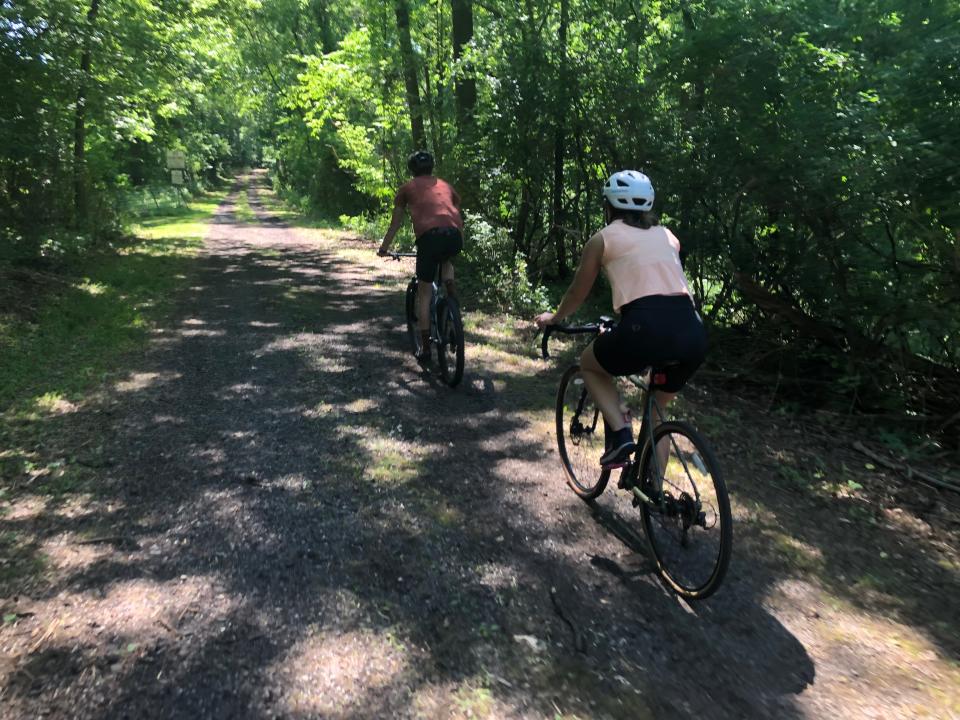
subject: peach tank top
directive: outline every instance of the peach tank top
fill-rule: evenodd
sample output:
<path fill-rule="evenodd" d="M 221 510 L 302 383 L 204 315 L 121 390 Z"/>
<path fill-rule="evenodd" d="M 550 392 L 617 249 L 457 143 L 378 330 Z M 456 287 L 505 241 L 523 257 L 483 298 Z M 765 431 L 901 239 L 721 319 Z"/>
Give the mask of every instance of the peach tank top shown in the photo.
<path fill-rule="evenodd" d="M 654 295 L 691 295 L 679 258 L 680 241 L 664 226 L 654 226 L 648 229 L 633 228 L 618 219 L 599 231 L 603 241 L 603 253 L 601 263 L 611 285 L 614 309 L 618 312 L 623 305 L 639 298 Z"/>

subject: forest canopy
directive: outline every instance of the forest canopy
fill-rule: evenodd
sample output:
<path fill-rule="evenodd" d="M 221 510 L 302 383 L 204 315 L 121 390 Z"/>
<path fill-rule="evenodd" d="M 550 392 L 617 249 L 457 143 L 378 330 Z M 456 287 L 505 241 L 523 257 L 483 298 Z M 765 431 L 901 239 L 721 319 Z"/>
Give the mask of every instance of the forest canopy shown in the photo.
<path fill-rule="evenodd" d="M 171 148 L 187 152 L 189 186 L 196 191 L 240 166 L 269 165 L 278 191 L 302 209 L 375 233 L 382 230 L 394 188 L 405 178 L 405 158 L 416 147 L 435 154 L 438 173 L 458 186 L 468 211 L 468 270 L 494 300 L 515 311 L 527 311 L 572 272 L 584 242 L 601 225 L 600 184 L 613 171 L 631 167 L 649 174 L 657 189 L 656 209 L 689 251 L 687 267 L 704 314 L 726 345 L 726 370 L 763 378 L 790 377 L 826 383 L 800 387 L 825 397 L 838 393 L 850 407 L 873 414 L 905 412 L 939 430 L 958 427 L 960 302 L 960 4 L 952 0 L 719 0 L 704 2 L 617 0 L 342 0 L 30 0 L 0 0 L 0 238 L 2 263 L 28 263 L 94 248 L 122 234 L 131 194 L 170 183 L 163 156 Z"/>

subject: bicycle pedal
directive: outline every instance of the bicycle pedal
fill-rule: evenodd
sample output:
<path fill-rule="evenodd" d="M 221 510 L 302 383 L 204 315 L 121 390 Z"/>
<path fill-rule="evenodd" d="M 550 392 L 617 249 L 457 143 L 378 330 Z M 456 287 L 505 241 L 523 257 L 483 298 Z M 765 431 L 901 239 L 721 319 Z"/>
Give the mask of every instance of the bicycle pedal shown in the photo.
<path fill-rule="evenodd" d="M 627 461 L 628 462 L 609 464 L 603 465 L 601 466 L 602 470 L 610 470 L 621 469 L 629 466 L 631 462 Z"/>

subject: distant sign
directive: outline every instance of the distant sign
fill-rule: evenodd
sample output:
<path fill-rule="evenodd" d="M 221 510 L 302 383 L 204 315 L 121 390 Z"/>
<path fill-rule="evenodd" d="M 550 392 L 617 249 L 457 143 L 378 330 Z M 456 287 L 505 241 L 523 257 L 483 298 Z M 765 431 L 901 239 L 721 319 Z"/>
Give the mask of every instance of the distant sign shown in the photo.
<path fill-rule="evenodd" d="M 184 185 L 184 174 L 183 170 L 179 169 L 174 169 L 170 171 L 171 173 L 171 181 L 173 185 Z"/>
<path fill-rule="evenodd" d="M 184 152 L 179 150 L 171 150 L 166 152 L 166 163 L 169 170 L 181 170 L 185 169 L 186 156 Z"/>

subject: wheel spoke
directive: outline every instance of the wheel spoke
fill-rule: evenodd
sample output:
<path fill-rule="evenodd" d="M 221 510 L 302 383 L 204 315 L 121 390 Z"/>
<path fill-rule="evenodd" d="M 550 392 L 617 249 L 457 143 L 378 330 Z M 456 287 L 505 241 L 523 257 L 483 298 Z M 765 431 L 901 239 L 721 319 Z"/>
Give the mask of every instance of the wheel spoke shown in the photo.
<path fill-rule="evenodd" d="M 644 507 L 642 511 L 648 538 L 662 576 L 676 589 L 689 597 L 704 597 L 714 590 L 722 577 L 729 557 L 730 529 L 729 505 L 722 479 L 717 475 L 716 464 L 704 442 L 692 429 L 679 423 L 665 423 L 656 430 L 656 448 L 668 447 L 666 461 L 661 469 L 664 497 L 663 510 Z M 654 453 L 650 453 L 648 464 L 652 462 Z"/>
<path fill-rule="evenodd" d="M 557 438 L 561 459 L 569 484 L 581 498 L 590 499 L 600 494 L 604 488 L 610 473 L 599 468 L 599 460 L 604 450 L 603 426 L 597 408 L 588 394 L 582 378 L 576 368 L 571 368 L 563 378 L 557 401 Z"/>
<path fill-rule="evenodd" d="M 452 387 L 458 384 L 462 377 L 464 361 L 463 335 L 462 324 L 455 306 L 451 301 L 443 301 L 439 309 L 438 326 L 438 357 L 442 376 L 445 382 Z"/>

